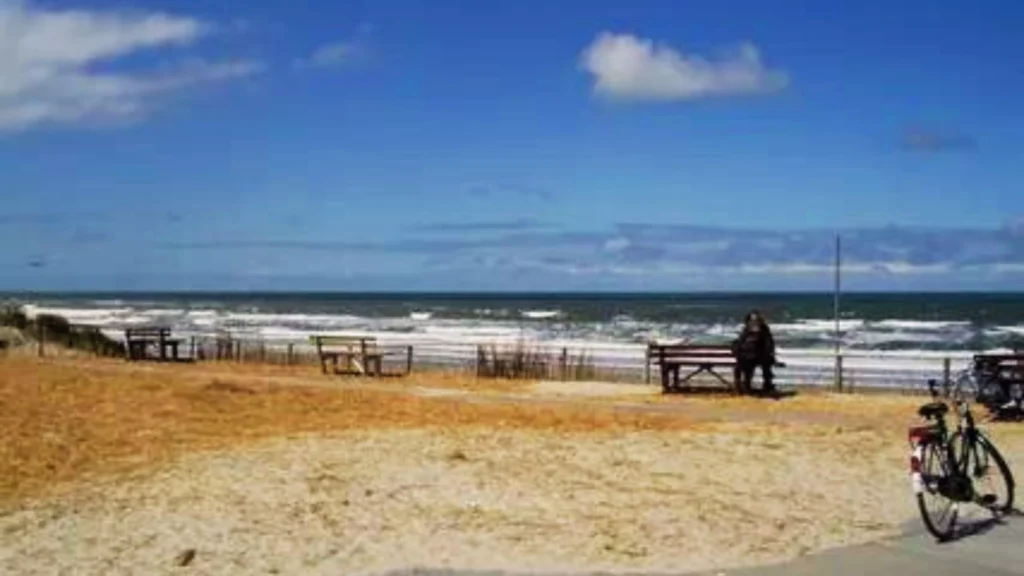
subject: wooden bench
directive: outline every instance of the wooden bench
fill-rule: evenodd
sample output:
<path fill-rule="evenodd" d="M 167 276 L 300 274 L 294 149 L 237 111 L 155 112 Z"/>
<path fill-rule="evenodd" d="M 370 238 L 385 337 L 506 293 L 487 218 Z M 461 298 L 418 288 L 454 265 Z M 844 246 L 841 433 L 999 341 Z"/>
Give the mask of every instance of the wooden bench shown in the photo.
<path fill-rule="evenodd" d="M 704 373 L 711 375 L 732 392 L 738 392 L 737 377 L 737 363 L 731 345 L 665 344 L 650 343 L 647 349 L 647 360 L 660 368 L 662 391 L 666 393 L 682 391 L 682 386 L 697 376 Z M 728 378 L 718 371 L 723 368 L 728 368 L 730 373 Z M 685 367 L 691 370 L 684 376 L 680 378 L 680 370 Z M 774 367 L 785 367 L 785 363 L 775 362 Z"/>
<path fill-rule="evenodd" d="M 333 374 L 347 374 L 377 376 L 407 374 L 411 372 L 413 357 L 413 347 L 409 346 L 387 349 L 380 346 L 375 337 L 327 336 L 319 335 L 310 337 L 311 343 L 315 345 L 323 373 L 328 374 L 328 364 L 331 364 Z M 400 374 L 385 374 L 382 360 L 386 357 L 401 357 L 405 357 L 405 371 Z"/>
<path fill-rule="evenodd" d="M 182 340 L 171 337 L 171 329 L 167 327 L 133 327 L 125 330 L 125 348 L 126 358 L 130 361 L 151 359 L 146 352 L 150 345 L 156 346 L 158 352 L 156 359 L 162 361 L 179 361 L 179 346 Z"/>

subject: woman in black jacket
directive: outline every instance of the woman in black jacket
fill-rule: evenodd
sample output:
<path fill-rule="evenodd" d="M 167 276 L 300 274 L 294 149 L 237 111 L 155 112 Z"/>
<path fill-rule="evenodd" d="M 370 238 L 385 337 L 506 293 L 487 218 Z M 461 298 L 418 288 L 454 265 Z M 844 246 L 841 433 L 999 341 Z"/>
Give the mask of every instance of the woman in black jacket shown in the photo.
<path fill-rule="evenodd" d="M 751 393 L 751 386 L 755 369 L 760 367 L 763 381 L 762 391 L 767 394 L 774 393 L 775 389 L 773 381 L 773 367 L 775 363 L 775 343 L 770 329 L 761 314 L 756 310 L 751 310 L 744 319 L 744 325 L 738 337 L 733 343 L 733 353 L 736 359 L 735 377 L 738 391 L 743 394 Z"/>

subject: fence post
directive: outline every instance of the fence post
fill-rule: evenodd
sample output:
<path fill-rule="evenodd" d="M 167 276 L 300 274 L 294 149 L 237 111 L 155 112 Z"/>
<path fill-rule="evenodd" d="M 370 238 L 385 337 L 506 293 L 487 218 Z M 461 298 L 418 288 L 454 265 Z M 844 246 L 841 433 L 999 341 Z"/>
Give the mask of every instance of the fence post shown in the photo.
<path fill-rule="evenodd" d="M 476 374 L 479 379 L 482 376 L 483 364 L 483 349 L 482 345 L 477 344 L 476 363 Z"/>
<path fill-rule="evenodd" d="M 406 369 L 406 375 L 411 374 L 413 362 L 413 346 L 409 344 L 407 348 Z"/>
<path fill-rule="evenodd" d="M 651 378 L 651 362 L 650 347 L 649 344 L 645 350 L 645 355 L 644 378 L 645 384 L 650 384 Z"/>
<path fill-rule="evenodd" d="M 196 351 L 197 353 L 196 344 L 196 337 L 191 335 L 190 340 L 190 358 L 194 361 L 196 358 Z"/>
<path fill-rule="evenodd" d="M 286 360 L 286 365 L 291 366 L 293 363 L 294 343 L 288 343 L 287 347 Z"/>
<path fill-rule="evenodd" d="M 948 390 L 951 383 L 951 360 L 948 356 L 943 359 L 943 388 Z"/>
<path fill-rule="evenodd" d="M 569 369 L 568 364 L 568 352 L 567 347 L 563 347 L 561 351 L 560 364 L 561 380 L 566 381 L 569 379 L 568 376 Z"/>
<path fill-rule="evenodd" d="M 841 354 L 837 354 L 835 358 L 835 387 L 838 392 L 843 392 L 843 357 Z"/>
<path fill-rule="evenodd" d="M 37 317 L 37 355 L 41 358 L 45 356 L 44 348 L 45 338 L 45 325 L 39 322 Z"/>

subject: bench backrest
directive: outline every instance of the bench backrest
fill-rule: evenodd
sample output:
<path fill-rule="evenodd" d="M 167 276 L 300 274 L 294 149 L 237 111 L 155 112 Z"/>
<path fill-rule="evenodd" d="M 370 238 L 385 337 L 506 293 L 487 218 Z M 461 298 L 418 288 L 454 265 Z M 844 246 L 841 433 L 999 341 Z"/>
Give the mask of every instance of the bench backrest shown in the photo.
<path fill-rule="evenodd" d="M 370 337 L 334 336 L 311 336 L 310 341 L 320 350 L 327 348 L 344 348 L 352 350 L 359 349 L 365 346 L 368 350 L 376 347 L 377 343 L 376 338 Z"/>
<path fill-rule="evenodd" d="M 171 329 L 167 327 L 136 327 L 126 329 L 125 334 L 127 339 L 152 337 L 159 338 L 165 338 L 170 337 Z"/>
<path fill-rule="evenodd" d="M 732 347 L 728 345 L 706 345 L 684 344 L 673 344 L 669 345 L 649 344 L 647 352 L 649 357 L 654 358 L 689 359 L 695 358 L 720 359 L 728 359 L 734 357 Z"/>

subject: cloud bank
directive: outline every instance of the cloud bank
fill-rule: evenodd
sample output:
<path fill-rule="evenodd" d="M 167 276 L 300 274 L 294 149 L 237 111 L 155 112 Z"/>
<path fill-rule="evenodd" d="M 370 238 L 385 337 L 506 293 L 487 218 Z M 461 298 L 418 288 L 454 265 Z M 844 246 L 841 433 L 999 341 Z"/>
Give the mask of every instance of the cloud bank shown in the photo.
<path fill-rule="evenodd" d="M 211 59 L 195 56 L 173 58 L 174 53 L 193 46 L 216 31 L 215 26 L 195 18 L 164 13 L 116 10 L 76 10 L 47 8 L 20 1 L 0 0 L 0 132 L 20 131 L 42 125 L 79 124 L 117 121 L 143 116 L 158 98 L 193 86 L 222 82 L 256 74 L 263 70 L 263 63 L 242 59 Z M 127 65 L 125 61 L 134 56 L 151 56 L 155 53 L 168 57 L 168 64 L 145 67 Z"/>
<path fill-rule="evenodd" d="M 595 94 L 621 100 L 644 100 L 653 101 L 692 100 L 715 97 L 772 93 L 783 89 L 790 83 L 786 73 L 766 67 L 762 61 L 758 47 L 748 42 L 724 52 L 715 59 L 685 54 L 673 47 L 629 34 L 618 34 L 606 31 L 599 34 L 580 56 L 580 67 L 593 77 L 593 90 Z"/>
<path fill-rule="evenodd" d="M 623 222 L 607 230 L 592 231 L 529 227 L 512 220 L 509 225 L 451 226 L 438 224 L 409 228 L 410 235 L 396 240 L 357 242 L 277 241 L 194 242 L 170 246 L 175 250 L 219 252 L 245 250 L 254 253 L 279 252 L 301 259 L 304 252 L 327 252 L 342 260 L 367 256 L 378 273 L 416 270 L 425 276 L 450 274 L 465 286 L 490 278 L 505 277 L 524 282 L 542 278 L 558 287 L 586 285 L 674 289 L 693 288 L 721 289 L 742 288 L 827 289 L 832 279 L 835 231 L 823 230 L 746 230 L 698 226 Z M 999 289 L 1017 286 L 1024 277 L 1024 236 L 1011 224 L 999 228 L 951 230 L 891 226 L 887 227 L 841 230 L 844 276 L 857 286 L 880 289 L 896 287 L 918 289 Z M 443 239 L 423 234 L 445 230 Z"/>

